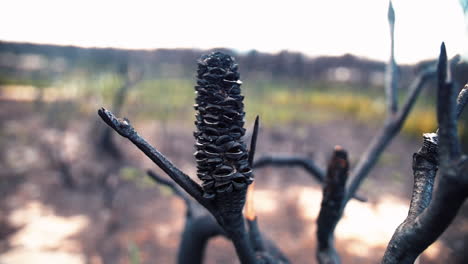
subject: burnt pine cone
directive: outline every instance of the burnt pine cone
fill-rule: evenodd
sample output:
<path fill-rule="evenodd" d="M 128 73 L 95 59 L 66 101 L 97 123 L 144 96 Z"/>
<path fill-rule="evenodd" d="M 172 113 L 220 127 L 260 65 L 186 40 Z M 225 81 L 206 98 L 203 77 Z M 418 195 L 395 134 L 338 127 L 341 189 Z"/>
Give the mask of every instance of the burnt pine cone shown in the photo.
<path fill-rule="evenodd" d="M 252 171 L 248 163 L 248 153 L 245 143 L 241 140 L 245 133 L 243 126 L 245 114 L 243 110 L 244 106 L 240 88 L 241 83 L 239 79 L 238 66 L 232 57 L 219 52 L 215 52 L 208 55 L 202 56 L 198 63 L 195 109 L 197 111 L 195 124 L 198 130 L 194 134 L 196 141 L 195 147 L 196 149 L 195 156 L 197 163 L 197 175 L 202 182 L 204 197 L 219 200 L 223 200 L 225 209 L 235 207 L 242 208 L 245 201 L 245 192 L 248 186 L 252 181 Z"/>

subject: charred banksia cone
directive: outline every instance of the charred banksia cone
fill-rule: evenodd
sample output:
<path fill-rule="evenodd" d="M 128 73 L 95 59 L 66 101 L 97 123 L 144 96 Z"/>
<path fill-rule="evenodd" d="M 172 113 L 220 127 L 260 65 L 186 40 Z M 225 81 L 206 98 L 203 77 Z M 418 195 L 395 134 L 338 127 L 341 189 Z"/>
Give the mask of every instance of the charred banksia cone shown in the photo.
<path fill-rule="evenodd" d="M 241 83 L 237 69 L 237 65 L 232 57 L 219 52 L 202 57 L 198 62 L 197 81 L 195 88 L 197 94 L 195 107 L 197 111 L 195 124 L 198 130 L 194 133 L 196 141 L 195 147 L 196 149 L 195 156 L 197 163 L 197 176 L 201 179 L 205 198 L 214 199 L 219 206 L 219 210 L 227 210 L 233 213 L 240 213 L 245 202 L 245 194 L 247 187 L 252 181 L 252 171 L 249 165 L 246 144 L 241 140 L 246 131 L 243 127 L 245 114 L 243 110 L 244 106 L 240 88 Z"/>

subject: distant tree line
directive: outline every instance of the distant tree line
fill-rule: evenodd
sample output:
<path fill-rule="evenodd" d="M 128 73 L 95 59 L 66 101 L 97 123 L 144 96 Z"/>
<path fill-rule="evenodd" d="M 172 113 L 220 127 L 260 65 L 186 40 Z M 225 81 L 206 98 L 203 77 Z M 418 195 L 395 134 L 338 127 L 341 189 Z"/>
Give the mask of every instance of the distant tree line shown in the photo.
<path fill-rule="evenodd" d="M 147 74 L 153 78 L 192 78 L 195 70 L 192 62 L 208 51 L 195 49 L 166 49 L 144 50 L 131 50 L 108 48 L 84 48 L 73 46 L 65 46 L 7 42 L 0 41 L 0 83 L 4 83 L 7 77 L 16 76 L 20 79 L 24 77 L 38 79 L 48 79 L 51 75 L 76 71 L 92 73 L 98 73 L 104 71 L 112 71 L 118 73 L 122 65 L 128 65 L 137 64 L 139 68 L 143 68 Z M 295 81 L 304 83 L 319 82 L 337 82 L 350 83 L 363 88 L 370 87 L 383 87 L 385 67 L 385 62 L 377 61 L 351 55 L 310 57 L 298 52 L 284 51 L 274 54 L 252 50 L 246 53 L 239 53 L 233 50 L 221 48 L 214 50 L 235 56 L 242 67 L 243 79 Z M 399 81 L 404 88 L 418 71 L 428 64 L 435 61 L 425 61 L 415 65 L 399 65 Z M 460 63 L 453 70 L 455 80 L 461 84 L 468 82 L 468 64 Z M 24 59 L 32 57 L 43 62 L 41 67 L 31 69 L 21 64 L 29 62 Z M 429 88 L 428 93 L 432 94 L 434 89 Z"/>
<path fill-rule="evenodd" d="M 79 68 L 83 68 L 91 72 L 106 70 L 118 70 L 119 65 L 137 63 L 144 66 L 153 76 L 192 78 L 194 70 L 192 62 L 208 51 L 192 49 L 129 50 L 106 48 L 83 48 L 72 46 L 45 45 L 24 43 L 0 42 L 0 73 L 7 74 L 18 70 L 18 65 L 8 60 L 16 60 L 21 62 L 21 56 L 30 55 L 35 55 L 49 61 L 59 58 L 67 63 L 63 66 L 68 71 Z M 259 76 L 264 79 L 277 79 L 307 81 L 328 81 L 336 79 L 347 82 L 351 81 L 358 84 L 365 85 L 379 84 L 374 80 L 382 76 L 385 69 L 385 63 L 358 57 L 348 54 L 341 56 L 325 56 L 313 58 L 304 55 L 298 52 L 282 51 L 276 54 L 265 53 L 254 50 L 240 54 L 232 50 L 220 48 L 216 50 L 236 56 L 243 67 L 242 71 L 244 78 L 253 78 Z M 400 69 L 405 73 L 412 74 L 413 66 L 404 66 Z"/>

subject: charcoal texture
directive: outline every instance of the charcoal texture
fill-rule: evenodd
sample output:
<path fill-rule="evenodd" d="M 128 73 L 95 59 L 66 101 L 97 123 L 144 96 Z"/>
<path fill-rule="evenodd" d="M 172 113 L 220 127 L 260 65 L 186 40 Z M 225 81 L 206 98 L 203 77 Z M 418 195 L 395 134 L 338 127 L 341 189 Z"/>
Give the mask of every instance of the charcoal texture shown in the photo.
<path fill-rule="evenodd" d="M 248 152 L 242 138 L 246 132 L 243 127 L 245 118 L 243 99 L 241 93 L 238 66 L 232 57 L 219 52 L 215 52 L 203 57 L 198 61 L 197 82 L 195 89 L 197 94 L 195 107 L 197 111 L 195 124 L 198 130 L 194 133 L 196 141 L 195 147 L 196 149 L 195 156 L 197 163 L 197 175 L 202 182 L 205 198 L 227 199 L 231 202 L 239 202 L 243 205 L 243 201 L 235 201 L 225 196 L 245 197 L 246 188 L 252 181 L 252 171 L 248 163 Z"/>

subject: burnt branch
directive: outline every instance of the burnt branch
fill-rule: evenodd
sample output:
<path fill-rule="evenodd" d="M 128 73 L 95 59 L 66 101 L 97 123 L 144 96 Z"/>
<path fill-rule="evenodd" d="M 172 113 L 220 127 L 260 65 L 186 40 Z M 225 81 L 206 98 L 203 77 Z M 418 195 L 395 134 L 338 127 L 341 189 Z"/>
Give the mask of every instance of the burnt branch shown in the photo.
<path fill-rule="evenodd" d="M 244 210 L 244 214 L 247 221 L 248 228 L 249 232 L 249 238 L 253 247 L 256 252 L 261 252 L 265 251 L 265 248 L 262 236 L 259 228 L 256 214 L 254 204 L 254 189 L 255 183 L 252 183 L 249 187 L 247 192 L 246 203 Z"/>
<path fill-rule="evenodd" d="M 352 170 L 350 177 L 352 179 L 347 192 L 346 203 L 357 191 L 364 180 L 375 165 L 383 152 L 396 135 L 398 134 L 408 116 L 424 86 L 430 81 L 436 77 L 437 73 L 436 65 L 429 65 L 420 72 L 410 85 L 408 94 L 401 108 L 393 115 L 386 118 L 382 130 L 374 137 L 366 150 L 361 156 L 356 166 Z M 468 94 L 464 94 L 460 99 L 464 106 L 468 100 Z M 458 62 L 459 58 L 457 55 L 450 62 L 450 66 Z M 460 113 L 462 108 L 460 103 Z"/>
<path fill-rule="evenodd" d="M 258 220 L 256 216 L 254 220 L 247 219 L 247 223 L 249 230 L 249 238 L 254 249 L 258 259 L 261 259 L 260 263 L 269 264 L 289 264 L 290 262 L 289 260 L 271 239 L 265 237 L 261 232 L 258 225 Z"/>
<path fill-rule="evenodd" d="M 348 172 L 349 164 L 346 151 L 337 145 L 328 166 L 327 175 L 323 187 L 323 195 L 320 212 L 317 221 L 317 259 L 320 264 L 336 264 L 340 263 L 340 258 L 334 246 L 334 231 L 339 219 L 341 216 L 341 206 L 345 197 L 345 188 Z"/>
<path fill-rule="evenodd" d="M 263 156 L 254 162 L 253 168 L 261 168 L 269 166 L 278 167 L 295 167 L 293 166 L 301 167 L 320 183 L 323 184 L 325 176 L 325 171 L 317 165 L 310 158 L 297 156 Z M 367 202 L 367 198 L 359 195 L 355 194 L 353 198 L 361 202 Z"/>
<path fill-rule="evenodd" d="M 147 175 L 157 183 L 169 187 L 173 192 L 173 193 L 184 201 L 186 205 L 186 219 L 179 246 L 177 258 L 177 263 L 180 264 L 199 264 L 203 263 L 206 247 L 210 239 L 219 235 L 226 236 L 225 232 L 219 225 L 216 220 L 207 210 L 203 208 L 190 197 L 174 182 L 170 181 L 150 170 L 147 170 Z"/>
<path fill-rule="evenodd" d="M 177 264 L 202 264 L 204 257 L 207 245 L 210 239 L 220 235 L 226 236 L 225 232 L 217 222 L 216 219 L 205 210 L 205 214 L 192 218 L 186 220 L 181 240 L 178 251 L 177 260 Z"/>
<path fill-rule="evenodd" d="M 170 188 L 175 195 L 179 197 L 185 202 L 187 209 L 186 213 L 187 217 L 188 218 L 192 218 L 202 214 L 201 211 L 205 211 L 201 206 L 184 191 L 173 181 L 171 181 L 159 175 L 153 171 L 148 169 L 147 174 L 148 176 L 157 183 L 166 186 Z"/>
<path fill-rule="evenodd" d="M 315 179 L 319 182 L 322 183 L 325 176 L 325 171 L 319 167 L 310 159 L 298 156 L 263 156 L 254 162 L 253 168 L 261 168 L 269 166 L 281 167 L 285 167 L 296 166 L 301 167 L 311 175 Z"/>
<path fill-rule="evenodd" d="M 437 138 L 437 135 L 433 133 L 428 133 L 423 136 L 424 140 L 423 145 L 419 151 L 413 155 L 413 161 L 412 165 L 414 181 L 414 185 L 408 214 L 406 222 L 412 220 L 417 216 L 429 205 L 432 198 L 432 194 L 435 178 L 438 168 Z"/>
<path fill-rule="evenodd" d="M 149 158 L 155 163 L 182 188 L 201 204 L 206 207 L 210 207 L 210 205 L 206 199 L 202 195 L 201 187 L 188 176 L 176 167 L 162 154 L 158 150 L 152 146 L 142 137 L 138 134 L 128 120 L 115 117 L 112 113 L 104 108 L 100 108 L 98 112 L 99 115 L 105 123 L 113 129 L 120 135 L 128 139 L 144 153 Z"/>
<path fill-rule="evenodd" d="M 250 167 L 252 168 L 253 166 L 253 162 L 255 154 L 257 141 L 258 134 L 259 128 L 259 116 L 257 116 L 255 120 L 254 127 L 251 139 L 251 142 L 249 152 L 248 162 Z"/>
<path fill-rule="evenodd" d="M 246 203 L 244 210 L 247 224 L 248 228 L 249 239 L 252 246 L 258 258 L 266 264 L 285 264 L 290 263 L 287 258 L 275 244 L 273 241 L 265 237 L 261 232 L 258 223 L 258 218 L 257 218 L 254 206 L 254 189 L 255 183 L 252 183 L 249 187 L 247 192 Z"/>
<path fill-rule="evenodd" d="M 345 209 L 347 203 L 354 195 L 377 162 L 383 152 L 396 135 L 398 134 L 422 89 L 429 80 L 436 76 L 437 70 L 434 65 L 430 65 L 422 70 L 411 84 L 404 103 L 402 107 L 398 110 L 392 111 L 395 107 L 388 105 L 389 112 L 383 127 L 372 140 L 365 152 L 361 155 L 357 164 L 352 170 L 350 174 L 351 181 L 347 188 L 344 200 L 341 205 L 339 216 L 335 221 L 339 221 Z M 427 201 L 427 192 L 422 188 L 414 198 L 414 202 L 412 208 L 413 211 L 419 211 L 421 206 Z M 387 102 L 391 104 L 394 99 L 389 97 L 395 96 L 395 90 L 391 89 L 391 81 L 387 86 Z M 392 31 L 394 17 L 392 4 L 390 2 L 389 11 L 389 19 Z M 391 56 L 389 68 L 394 68 Z M 455 63 L 459 60 L 456 56 L 451 63 Z M 419 179 L 415 184 L 421 184 Z M 338 223 L 331 223 L 335 225 Z M 393 75 L 389 77 L 395 77 Z"/>
<path fill-rule="evenodd" d="M 442 44 L 438 67 L 438 97 L 437 112 L 439 127 L 438 133 L 425 134 L 425 140 L 423 146 L 419 152 L 415 154 L 413 165 L 415 184 L 408 216 L 405 220 L 396 230 L 389 243 L 382 262 L 387 264 L 400 263 L 413 263 L 422 252 L 437 239 L 453 220 L 461 206 L 468 196 L 468 158 L 461 153 L 457 132 L 457 118 L 463 109 L 466 90 L 462 89 L 457 100 L 454 86 L 451 81 L 449 68 L 447 64 L 447 58 L 444 44 Z M 439 172 L 434 186 L 434 178 L 438 166 Z"/>
<path fill-rule="evenodd" d="M 346 198 L 346 203 L 354 195 L 371 170 L 375 165 L 383 152 L 396 135 L 399 133 L 406 119 L 422 89 L 431 78 L 435 77 L 435 67 L 431 66 L 423 70 L 410 85 L 408 94 L 406 99 L 399 111 L 387 118 L 382 129 L 378 133 L 372 140 L 365 152 L 361 155 L 357 164 L 352 170 L 350 175 L 351 181 L 348 188 Z"/>
<path fill-rule="evenodd" d="M 202 207 L 194 200 L 190 197 L 174 182 L 170 181 L 150 170 L 148 170 L 147 175 L 157 183 L 169 187 L 173 192 L 173 193 L 184 201 L 186 205 L 186 219 L 179 246 L 177 257 L 177 263 L 180 264 L 202 264 L 204 257 L 207 245 L 210 239 L 219 235 L 226 236 L 225 232 L 219 225 L 216 220 L 207 210 Z"/>
<path fill-rule="evenodd" d="M 446 49 L 443 42 L 441 49 L 437 70 L 438 74 L 438 94 L 437 117 L 439 125 L 438 135 L 441 165 L 448 163 L 448 161 L 460 156 L 461 152 L 460 145 L 458 139 L 456 111 L 457 106 L 455 88 L 452 82 L 451 77 L 450 67 L 447 61 Z"/>
<path fill-rule="evenodd" d="M 261 252 L 265 251 L 264 241 L 259 228 L 257 218 L 256 216 L 253 220 L 249 219 L 247 219 L 247 223 L 249 231 L 249 238 L 253 247 L 256 252 Z"/>

